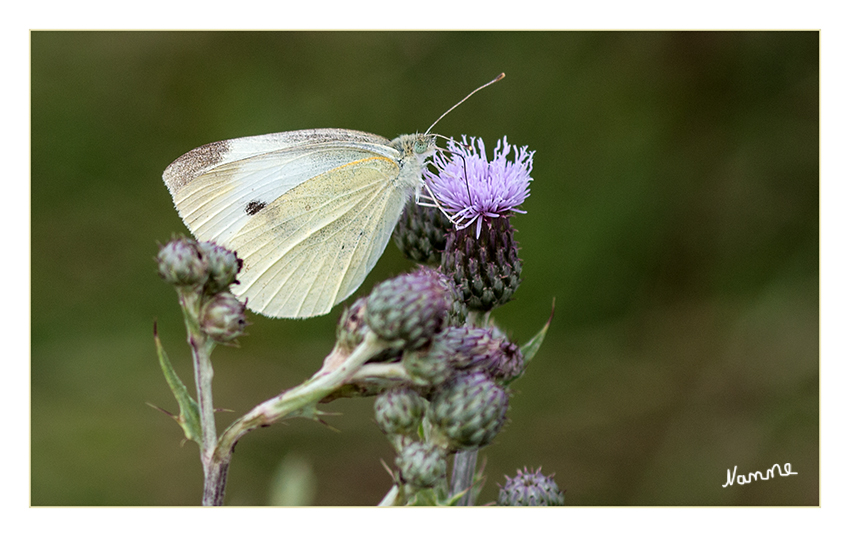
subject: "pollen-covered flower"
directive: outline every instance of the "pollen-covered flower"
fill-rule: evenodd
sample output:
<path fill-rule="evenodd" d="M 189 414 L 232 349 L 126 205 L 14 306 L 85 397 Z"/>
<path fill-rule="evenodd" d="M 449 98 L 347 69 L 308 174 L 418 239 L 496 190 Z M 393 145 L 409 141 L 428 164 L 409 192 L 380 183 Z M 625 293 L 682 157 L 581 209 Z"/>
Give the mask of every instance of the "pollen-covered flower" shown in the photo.
<path fill-rule="evenodd" d="M 434 203 L 443 208 L 452 218 L 457 229 L 463 229 L 475 224 L 476 238 L 480 235 L 484 220 L 526 212 L 517 208 L 530 194 L 531 171 L 534 151 L 529 151 L 526 146 L 518 148 L 507 143 L 507 136 L 498 141 L 491 161 L 487 160 L 484 142 L 480 138 L 470 137 L 468 141 L 465 134 L 460 142 L 450 139 L 446 152 L 438 152 L 432 159 L 438 173 L 425 170 L 426 183 L 435 198 Z M 513 161 L 507 159 L 513 151 Z"/>

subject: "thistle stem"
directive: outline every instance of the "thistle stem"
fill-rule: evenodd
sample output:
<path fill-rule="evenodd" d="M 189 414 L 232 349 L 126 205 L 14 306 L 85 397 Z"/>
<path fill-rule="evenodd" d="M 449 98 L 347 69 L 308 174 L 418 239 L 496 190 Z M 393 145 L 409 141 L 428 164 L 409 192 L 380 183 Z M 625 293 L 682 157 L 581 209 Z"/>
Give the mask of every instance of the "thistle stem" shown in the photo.
<path fill-rule="evenodd" d="M 204 470 L 204 493 L 202 505 L 220 505 L 224 498 L 224 479 L 222 475 L 227 475 L 227 468 L 222 469 L 214 465 L 212 461 L 218 435 L 215 426 L 215 406 L 213 406 L 212 391 L 213 367 L 210 358 L 216 343 L 201 331 L 200 322 L 201 301 L 199 292 L 187 291 L 180 294 L 180 305 L 182 306 L 186 325 L 186 335 L 192 350 L 192 361 L 195 372 L 195 387 L 198 392 L 198 409 L 201 425 L 201 464 Z"/>
<path fill-rule="evenodd" d="M 216 502 L 215 498 L 219 497 L 219 502 L 223 499 L 223 480 L 221 486 L 221 492 L 215 493 L 220 488 L 217 484 L 220 480 L 221 469 L 213 468 L 212 460 L 216 445 L 217 438 L 212 393 L 212 381 L 214 372 L 210 358 L 210 354 L 216 343 L 202 336 L 200 341 L 193 337 L 192 346 L 202 437 L 201 452 L 201 460 L 204 472 L 204 493 L 202 505 L 222 505 Z"/>
<path fill-rule="evenodd" d="M 213 463 L 213 455 L 216 447 L 217 439 L 212 391 L 212 382 L 214 371 L 210 357 L 216 343 L 200 330 L 200 322 L 201 294 L 193 290 L 184 290 L 180 295 L 180 303 L 183 310 L 188 342 L 192 351 L 194 371 L 201 430 L 200 457 L 204 474 L 204 491 L 202 505 L 222 505 L 227 468 L 222 468 Z"/>
<path fill-rule="evenodd" d="M 461 506 L 469 506 L 473 504 L 473 499 L 470 489 L 475 473 L 478 450 L 474 449 L 466 451 L 460 451 L 455 455 L 454 464 L 452 471 L 452 481 L 451 494 L 456 495 L 466 490 L 462 498 L 458 501 L 456 505 Z"/>
<path fill-rule="evenodd" d="M 296 417 L 314 418 L 318 415 L 317 404 L 328 395 L 338 389 L 352 377 L 366 361 L 385 350 L 388 345 L 369 330 L 360 345 L 336 367 L 332 369 L 323 368 L 302 384 L 283 392 L 277 396 L 262 403 L 234 422 L 222 434 L 214 450 L 210 455 L 209 468 L 205 465 L 205 478 L 210 482 L 205 482 L 205 501 L 209 493 L 211 501 L 219 501 L 209 505 L 221 505 L 227 473 L 233 450 L 238 440 L 248 432 L 264 425 L 268 425 L 285 418 Z"/>

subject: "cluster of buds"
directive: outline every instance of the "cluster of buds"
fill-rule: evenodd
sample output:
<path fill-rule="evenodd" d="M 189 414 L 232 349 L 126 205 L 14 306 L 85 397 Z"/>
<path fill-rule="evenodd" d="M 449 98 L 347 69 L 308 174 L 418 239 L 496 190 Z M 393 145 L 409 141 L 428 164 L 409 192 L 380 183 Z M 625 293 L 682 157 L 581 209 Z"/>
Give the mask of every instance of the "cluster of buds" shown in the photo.
<path fill-rule="evenodd" d="M 174 285 L 180 296 L 184 310 L 204 334 L 217 343 L 231 343 L 234 339 L 243 334 L 247 324 L 245 316 L 245 305 L 230 290 L 230 286 L 237 283 L 236 277 L 242 266 L 242 261 L 231 251 L 209 242 L 202 242 L 180 237 L 173 240 L 161 247 L 156 259 L 160 276 L 168 283 Z"/>
<path fill-rule="evenodd" d="M 402 368 L 403 379 L 378 394 L 375 403 L 375 416 L 379 427 L 396 449 L 397 483 L 413 490 L 433 487 L 445 482 L 446 456 L 461 450 L 477 449 L 490 444 L 505 422 L 508 405 L 507 383 L 519 376 L 525 367 L 520 350 L 495 328 L 473 328 L 452 326 L 449 320 L 456 294 L 450 280 L 436 270 L 422 268 L 378 284 L 368 297 L 356 301 L 341 317 L 337 329 L 337 345 L 350 351 L 363 342 L 367 333 L 374 333 L 389 350 L 369 361 Z"/>
<path fill-rule="evenodd" d="M 460 142 L 450 141 L 446 152 L 434 156 L 436 172 L 426 171 L 427 198 L 424 203 L 409 202 L 395 231 L 393 239 L 406 256 L 418 263 L 436 266 L 450 295 L 447 319 L 426 343 L 422 337 L 417 345 L 404 348 L 400 354 L 389 359 L 399 361 L 406 374 L 405 384 L 380 394 L 375 405 L 377 423 L 396 448 L 398 476 L 403 485 L 436 486 L 445 463 L 436 462 L 436 456 L 479 449 L 491 443 L 505 423 L 509 396 L 507 385 L 521 376 L 527 366 L 520 349 L 492 324 L 477 326 L 475 321 L 512 298 L 520 284 L 522 264 L 510 219 L 511 215 L 524 212 L 517 207 L 528 197 L 533 151 L 508 145 L 505 138 L 498 143 L 492 160 L 487 159 L 482 140 L 465 138 Z M 389 307 L 398 317 L 391 326 L 417 326 L 422 320 L 406 323 L 399 320 L 403 315 L 399 305 Z M 349 314 L 347 325 L 359 312 L 356 302 Z M 365 307 L 365 318 L 370 320 L 371 295 Z M 411 299 L 398 295 L 393 300 L 400 302 Z M 425 269 L 413 274 L 435 274 Z M 507 159 L 513 150 L 513 162 Z"/>

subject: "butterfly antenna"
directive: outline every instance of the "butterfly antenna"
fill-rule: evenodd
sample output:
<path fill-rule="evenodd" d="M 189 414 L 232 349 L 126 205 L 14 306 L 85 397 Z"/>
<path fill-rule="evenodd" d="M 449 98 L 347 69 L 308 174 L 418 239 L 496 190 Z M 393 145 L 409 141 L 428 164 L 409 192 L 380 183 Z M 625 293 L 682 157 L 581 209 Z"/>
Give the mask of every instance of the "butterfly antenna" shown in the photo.
<path fill-rule="evenodd" d="M 505 73 L 500 73 L 498 76 L 489 82 L 479 87 L 474 90 L 464 98 L 453 106 L 439 117 L 426 131 L 425 134 L 429 134 L 432 128 L 444 117 L 458 106 L 469 98 L 474 94 L 484 88 L 491 85 L 505 77 Z"/>

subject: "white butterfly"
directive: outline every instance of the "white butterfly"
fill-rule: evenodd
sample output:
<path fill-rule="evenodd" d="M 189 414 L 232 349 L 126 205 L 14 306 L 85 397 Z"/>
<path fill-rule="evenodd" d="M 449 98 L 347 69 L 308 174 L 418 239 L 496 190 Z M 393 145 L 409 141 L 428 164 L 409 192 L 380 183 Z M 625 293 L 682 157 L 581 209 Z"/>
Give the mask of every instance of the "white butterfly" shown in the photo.
<path fill-rule="evenodd" d="M 186 226 L 200 241 L 211 241 L 235 251 L 245 264 L 233 293 L 246 300 L 248 308 L 270 317 L 303 318 L 325 314 L 359 287 L 384 251 L 405 204 L 423 187 L 422 171 L 437 148 L 430 128 L 423 134 L 402 135 L 392 141 L 376 135 L 347 129 L 313 129 L 247 137 L 208 144 L 186 153 L 166 168 L 162 177 Z"/>

